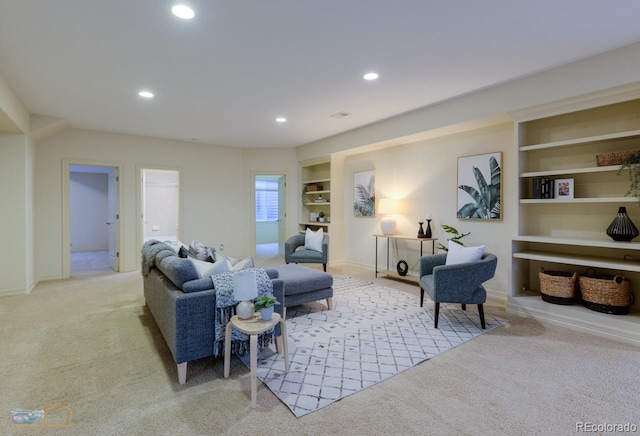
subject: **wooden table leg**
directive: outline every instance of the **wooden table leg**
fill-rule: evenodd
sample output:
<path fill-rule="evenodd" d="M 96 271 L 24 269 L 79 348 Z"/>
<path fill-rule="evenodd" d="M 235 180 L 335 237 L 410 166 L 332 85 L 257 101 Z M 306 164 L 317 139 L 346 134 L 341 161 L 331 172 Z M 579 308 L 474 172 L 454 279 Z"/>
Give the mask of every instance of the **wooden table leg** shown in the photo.
<path fill-rule="evenodd" d="M 225 378 L 229 377 L 230 365 L 231 343 L 231 339 L 232 325 L 229 321 L 226 326 L 225 333 L 225 343 L 224 366 L 224 376 Z"/>
<path fill-rule="evenodd" d="M 288 354 L 287 339 L 286 324 L 284 320 L 280 320 L 281 328 L 281 337 L 279 338 L 282 342 L 282 347 L 285 366 L 285 372 L 288 372 L 289 370 Z"/>
<path fill-rule="evenodd" d="M 257 335 L 250 335 L 250 355 L 251 377 L 251 394 L 252 408 L 256 409 L 257 405 L 257 342 Z"/>

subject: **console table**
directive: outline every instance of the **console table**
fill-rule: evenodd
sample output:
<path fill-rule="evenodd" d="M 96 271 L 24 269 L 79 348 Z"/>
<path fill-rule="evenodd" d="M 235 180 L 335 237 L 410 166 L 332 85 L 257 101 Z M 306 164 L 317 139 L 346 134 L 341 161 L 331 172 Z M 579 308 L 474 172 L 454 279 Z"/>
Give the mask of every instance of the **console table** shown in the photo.
<path fill-rule="evenodd" d="M 411 275 L 401 276 L 397 271 L 389 270 L 389 248 L 391 240 L 401 240 L 416 241 L 420 242 L 420 256 L 423 257 L 423 242 L 431 242 L 431 253 L 435 255 L 435 244 L 438 239 L 436 238 L 421 238 L 409 236 L 395 235 L 374 234 L 376 243 L 375 256 L 375 277 L 377 278 L 379 273 L 384 274 L 388 277 L 410 281 L 418 284 L 419 277 L 415 276 L 409 276 Z M 386 270 L 378 270 L 378 238 L 386 238 Z"/>

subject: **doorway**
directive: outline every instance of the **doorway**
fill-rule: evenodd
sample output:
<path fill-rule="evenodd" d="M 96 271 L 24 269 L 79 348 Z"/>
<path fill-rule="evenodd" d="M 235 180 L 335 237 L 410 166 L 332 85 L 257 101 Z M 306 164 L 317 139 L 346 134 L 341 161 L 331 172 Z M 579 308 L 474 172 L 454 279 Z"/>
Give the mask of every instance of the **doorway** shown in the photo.
<path fill-rule="evenodd" d="M 152 239 L 163 241 L 175 242 L 179 240 L 180 228 L 180 170 L 141 168 L 141 227 L 142 243 Z"/>
<path fill-rule="evenodd" d="M 119 259 L 118 238 L 119 234 L 118 191 L 118 167 L 95 165 L 68 164 L 68 222 L 69 254 L 63 258 L 68 259 L 68 275 L 79 276 L 93 275 L 120 271 Z"/>
<path fill-rule="evenodd" d="M 254 229 L 255 255 L 256 259 L 281 261 L 284 256 L 284 244 L 286 236 L 286 175 L 280 173 L 276 174 L 263 173 L 254 175 L 253 179 L 254 195 Z"/>

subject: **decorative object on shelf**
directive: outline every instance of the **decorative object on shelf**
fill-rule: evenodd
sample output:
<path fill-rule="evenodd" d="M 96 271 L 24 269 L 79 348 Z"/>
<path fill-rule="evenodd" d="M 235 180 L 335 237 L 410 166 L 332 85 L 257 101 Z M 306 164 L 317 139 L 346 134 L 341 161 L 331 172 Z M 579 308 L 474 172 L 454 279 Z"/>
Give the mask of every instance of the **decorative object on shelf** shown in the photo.
<path fill-rule="evenodd" d="M 252 317 L 254 313 L 254 305 L 250 302 L 257 297 L 258 292 L 255 271 L 250 270 L 236 272 L 233 277 L 233 297 L 235 300 L 240 302 L 236 308 L 236 312 L 239 318 L 244 319 L 248 319 Z"/>
<path fill-rule="evenodd" d="M 427 238 L 431 238 L 432 236 L 432 232 L 430 224 L 431 220 L 432 222 L 432 217 L 431 213 L 427 213 L 426 215 L 427 227 L 425 233 L 425 237 Z"/>
<path fill-rule="evenodd" d="M 311 212 L 310 215 L 310 222 L 317 222 L 318 218 L 318 213 L 314 212 Z"/>
<path fill-rule="evenodd" d="M 375 217 L 375 177 L 374 170 L 367 170 L 369 171 L 355 172 L 354 175 L 354 202 L 353 211 L 355 217 Z"/>
<path fill-rule="evenodd" d="M 388 198 L 384 198 L 378 201 L 378 213 L 383 216 L 381 223 L 381 229 L 384 235 L 392 235 L 396 234 L 396 228 L 397 224 L 394 216 L 398 210 L 398 204 L 397 200 L 392 199 Z"/>
<path fill-rule="evenodd" d="M 501 187 L 502 175 L 501 170 L 502 152 L 485 154 L 458 158 L 458 179 L 457 218 L 464 219 L 502 220 L 501 207 Z"/>
<path fill-rule="evenodd" d="M 606 230 L 606 234 L 614 240 L 628 242 L 637 237 L 640 233 L 627 214 L 626 207 L 619 207 L 617 215 Z"/>
<path fill-rule="evenodd" d="M 456 243 L 462 246 L 465 244 L 461 241 L 466 236 L 470 235 L 470 232 L 466 233 L 460 232 L 455 228 L 451 226 L 446 225 L 442 225 L 442 229 L 446 230 L 444 231 L 453 235 L 452 237 L 447 239 L 447 241 L 451 241 Z M 444 251 L 448 251 L 448 247 L 439 242 L 438 248 Z"/>
<path fill-rule="evenodd" d="M 418 224 L 419 224 L 419 228 L 417 236 L 419 238 L 425 238 L 425 235 L 423 227 L 423 221 L 419 221 Z"/>
<path fill-rule="evenodd" d="M 404 260 L 402 260 L 398 262 L 397 267 L 397 271 L 400 276 L 406 276 L 408 272 L 408 265 L 406 261 Z"/>
<path fill-rule="evenodd" d="M 558 199 L 574 199 L 574 179 L 570 179 L 559 179 L 553 180 L 554 189 L 553 198 Z"/>
<path fill-rule="evenodd" d="M 599 312 L 620 315 L 625 315 L 629 313 L 629 308 L 633 302 L 633 295 L 630 291 L 631 284 L 629 280 L 620 275 L 613 276 L 599 273 L 593 268 L 588 268 L 585 275 L 579 275 L 579 284 L 582 296 L 583 305 L 587 308 Z"/>
<path fill-rule="evenodd" d="M 623 157 L 620 169 L 617 174 L 620 175 L 623 170 L 628 170 L 629 174 L 629 189 L 625 195 L 626 196 L 630 195 L 637 198 L 640 206 L 640 151 L 634 151 L 628 153 Z"/>
<path fill-rule="evenodd" d="M 280 304 L 277 300 L 273 295 L 266 294 L 260 296 L 255 300 L 254 307 L 255 311 L 260 311 L 261 316 L 262 320 L 267 321 L 271 320 L 274 310 L 274 305 L 278 305 Z"/>
<path fill-rule="evenodd" d="M 313 192 L 320 191 L 323 189 L 322 185 L 312 184 L 308 185 L 307 186 L 306 191 L 309 192 Z"/>
<path fill-rule="evenodd" d="M 325 222 L 325 213 L 322 211 L 321 210 L 318 214 L 318 218 L 319 222 Z"/>
<path fill-rule="evenodd" d="M 540 289 L 542 300 L 549 303 L 564 305 L 571 305 L 576 295 L 576 285 L 578 278 L 577 272 L 557 271 L 545 271 L 542 266 L 539 273 Z"/>
<path fill-rule="evenodd" d="M 623 151 L 609 152 L 597 154 L 596 157 L 596 162 L 598 167 L 604 166 L 608 166 L 623 165 L 625 161 L 629 161 L 634 164 L 640 163 L 640 150 L 625 150 Z M 635 157 L 630 157 L 631 155 L 635 155 Z"/>

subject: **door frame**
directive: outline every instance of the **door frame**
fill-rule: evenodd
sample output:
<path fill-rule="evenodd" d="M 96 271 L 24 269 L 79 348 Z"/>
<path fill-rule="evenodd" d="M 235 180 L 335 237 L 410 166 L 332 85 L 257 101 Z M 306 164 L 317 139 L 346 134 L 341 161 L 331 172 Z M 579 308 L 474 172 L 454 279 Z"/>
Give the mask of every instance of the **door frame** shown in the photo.
<path fill-rule="evenodd" d="M 70 159 L 66 158 L 62 160 L 62 258 L 62 278 L 69 278 L 71 275 L 71 250 L 70 246 L 71 242 L 70 213 L 70 176 L 71 166 L 75 165 L 101 167 L 107 167 L 116 169 L 119 179 L 117 192 L 116 205 L 119 217 L 117 221 L 116 252 L 119 253 L 116 271 L 121 271 L 121 268 L 124 263 L 124 254 L 121 248 L 123 245 L 123 233 L 122 228 L 124 219 L 122 217 L 123 201 L 122 165 L 120 163 L 94 160 Z"/>
<path fill-rule="evenodd" d="M 285 183 L 285 194 L 282 199 L 278 198 L 282 202 L 284 213 L 284 225 L 283 223 L 284 232 L 286 233 L 288 227 L 287 226 L 288 221 L 287 204 L 288 189 L 287 188 L 289 177 L 288 171 L 275 171 L 271 170 L 265 171 L 259 171 L 255 170 L 251 171 L 250 180 L 250 208 L 251 212 L 250 237 L 251 255 L 255 260 L 256 256 L 256 226 L 255 203 L 255 178 L 259 175 L 268 175 L 283 176 Z M 286 235 L 278 235 L 286 241 L 287 237 Z"/>
<path fill-rule="evenodd" d="M 179 176 L 178 179 L 179 186 L 178 193 L 178 226 L 177 239 L 182 241 L 183 227 L 183 169 L 179 166 L 173 166 L 149 164 L 136 164 L 136 237 L 138 250 L 136 250 L 137 260 L 137 264 L 141 265 L 141 253 L 140 249 L 143 244 L 144 235 L 143 218 L 142 180 L 143 170 L 152 170 L 177 171 Z"/>

